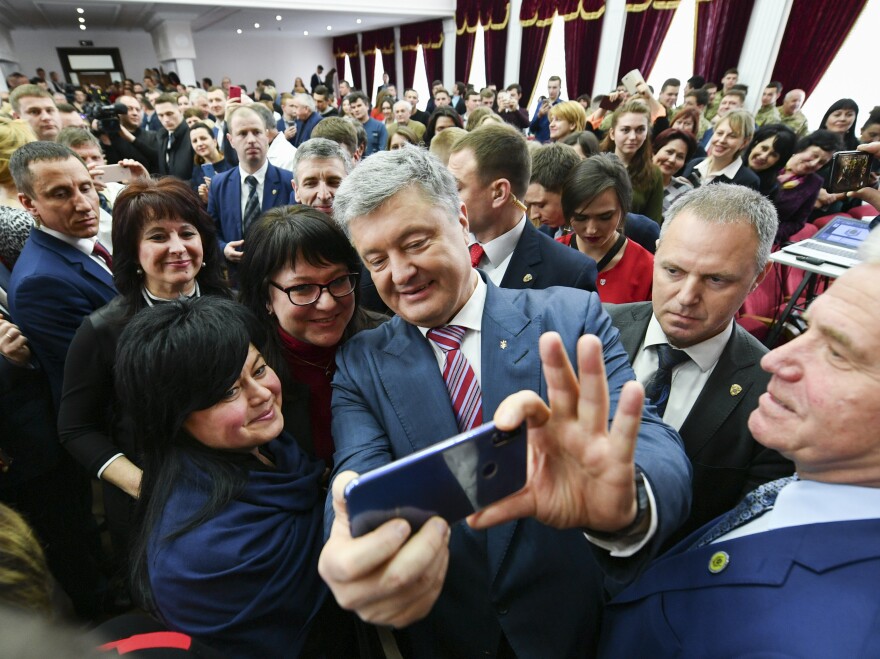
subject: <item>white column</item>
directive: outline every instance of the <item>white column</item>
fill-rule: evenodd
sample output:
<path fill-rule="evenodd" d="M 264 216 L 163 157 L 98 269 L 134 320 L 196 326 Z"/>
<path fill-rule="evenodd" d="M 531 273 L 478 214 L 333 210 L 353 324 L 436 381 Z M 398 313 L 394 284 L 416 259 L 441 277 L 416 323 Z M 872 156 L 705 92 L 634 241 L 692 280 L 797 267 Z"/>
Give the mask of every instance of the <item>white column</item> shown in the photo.
<path fill-rule="evenodd" d="M 395 75 L 392 83 L 395 84 L 399 98 L 403 99 L 404 88 L 403 61 L 400 43 L 400 27 L 394 27 L 394 44 L 395 48 L 394 57 L 394 67 Z"/>
<path fill-rule="evenodd" d="M 522 0 L 510 0 L 510 9 L 509 20 L 507 28 L 507 38 L 505 62 L 504 87 L 508 85 L 519 81 L 519 75 L 522 41 L 522 28 L 519 18 L 521 8 Z"/>
<path fill-rule="evenodd" d="M 793 0 L 756 0 L 751 15 L 738 65 L 740 83 L 748 85 L 749 89 L 745 107 L 755 113 L 760 106 L 763 89 L 770 80 L 790 12 Z M 804 56 L 809 57 L 809 45 L 805 44 Z"/>
<path fill-rule="evenodd" d="M 164 68 L 174 70 L 184 85 L 197 85 L 194 65 L 196 55 L 191 30 L 190 22 L 185 20 L 164 20 L 150 31 L 157 58 Z"/>
<path fill-rule="evenodd" d="M 455 57 L 456 41 L 457 37 L 455 23 L 455 19 L 443 19 L 443 33 L 444 39 L 442 51 L 443 65 L 443 79 L 445 88 L 451 92 L 455 81 Z M 429 80 L 429 85 L 434 81 Z"/>
<path fill-rule="evenodd" d="M 363 50 L 362 49 L 362 33 L 358 33 L 357 36 L 358 41 L 359 63 L 361 75 L 362 87 L 361 91 L 366 94 L 369 99 L 372 94 L 372 80 L 366 81 L 366 70 Z"/>
<path fill-rule="evenodd" d="M 15 51 L 14 43 L 9 29 L 4 26 L 0 25 L 0 75 L 0 91 L 8 91 L 8 87 L 5 80 L 6 76 L 15 71 L 21 69 Z"/>
<path fill-rule="evenodd" d="M 597 62 L 596 74 L 592 91 L 593 95 L 604 94 L 615 89 L 618 83 L 617 75 L 622 50 L 626 18 L 626 0 L 607 0 L 606 4 Z"/>

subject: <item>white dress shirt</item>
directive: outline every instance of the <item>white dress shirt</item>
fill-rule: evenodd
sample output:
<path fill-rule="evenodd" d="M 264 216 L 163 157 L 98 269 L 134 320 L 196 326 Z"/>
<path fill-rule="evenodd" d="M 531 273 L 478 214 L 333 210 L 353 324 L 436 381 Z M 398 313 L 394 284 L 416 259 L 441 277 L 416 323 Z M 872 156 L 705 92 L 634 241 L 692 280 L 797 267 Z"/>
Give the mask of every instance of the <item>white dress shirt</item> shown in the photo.
<path fill-rule="evenodd" d="M 288 171 L 293 172 L 293 160 L 297 149 L 284 137 L 283 133 L 278 133 L 269 146 L 267 157 L 268 161 L 274 166 Z"/>
<path fill-rule="evenodd" d="M 527 218 L 524 214 L 522 219 L 509 231 L 482 245 L 485 253 L 477 267 L 484 271 L 495 285 L 499 286 L 505 274 L 514 251 L 522 235 Z M 470 244 L 478 242 L 472 233 Z"/>
<path fill-rule="evenodd" d="M 710 174 L 708 171 L 709 165 L 709 159 L 707 158 L 702 161 L 693 168 L 701 173 L 701 184 L 705 185 L 710 183 L 716 178 L 723 175 L 732 180 L 739 170 L 743 165 L 741 157 L 736 157 L 733 162 L 723 169 Z"/>
<path fill-rule="evenodd" d="M 667 424 L 679 430 L 687 418 L 695 402 L 706 384 L 733 332 L 733 320 L 728 326 L 714 337 L 684 349 L 691 359 L 673 368 L 670 392 L 663 419 Z M 657 345 L 669 343 L 655 315 L 652 314 L 642 346 L 633 363 L 633 369 L 639 382 L 646 386 L 660 365 L 656 350 Z"/>
<path fill-rule="evenodd" d="M 41 224 L 38 229 L 68 244 L 89 257 L 106 271 L 112 275 L 112 271 L 104 259 L 99 256 L 93 254 L 94 246 L 97 241 L 97 237 L 85 238 L 78 238 L 70 236 L 48 228 Z"/>
<path fill-rule="evenodd" d="M 801 525 L 880 518 L 880 488 L 819 482 L 810 480 L 798 480 L 790 483 L 781 490 L 772 509 L 747 523 L 718 538 L 715 542 L 720 542 L 761 532 Z"/>
<path fill-rule="evenodd" d="M 252 174 L 257 180 L 257 195 L 260 208 L 262 208 L 264 185 L 269 163 L 268 158 L 263 164 L 259 170 Z M 250 191 L 250 187 L 245 179 L 250 175 L 241 166 L 239 168 L 241 187 L 241 216 L 243 220 L 248 197 Z"/>

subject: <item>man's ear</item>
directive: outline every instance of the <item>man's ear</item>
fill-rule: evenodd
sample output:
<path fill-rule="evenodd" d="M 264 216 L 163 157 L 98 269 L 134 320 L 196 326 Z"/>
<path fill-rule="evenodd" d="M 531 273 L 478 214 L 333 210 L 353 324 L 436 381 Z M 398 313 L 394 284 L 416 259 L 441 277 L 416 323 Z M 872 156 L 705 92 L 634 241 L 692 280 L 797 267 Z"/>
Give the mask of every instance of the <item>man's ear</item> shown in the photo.
<path fill-rule="evenodd" d="M 293 179 L 291 183 L 292 188 L 294 192 L 294 196 L 297 203 L 302 203 L 298 195 L 298 191 L 296 183 Z"/>
<path fill-rule="evenodd" d="M 495 180 L 491 185 L 492 189 L 492 206 L 496 208 L 500 207 L 507 203 L 511 193 L 511 189 L 510 182 L 505 178 Z"/>
<path fill-rule="evenodd" d="M 757 277 L 751 288 L 750 292 L 755 290 L 763 281 L 773 266 L 773 262 L 768 260 L 767 264 L 764 267 Z"/>

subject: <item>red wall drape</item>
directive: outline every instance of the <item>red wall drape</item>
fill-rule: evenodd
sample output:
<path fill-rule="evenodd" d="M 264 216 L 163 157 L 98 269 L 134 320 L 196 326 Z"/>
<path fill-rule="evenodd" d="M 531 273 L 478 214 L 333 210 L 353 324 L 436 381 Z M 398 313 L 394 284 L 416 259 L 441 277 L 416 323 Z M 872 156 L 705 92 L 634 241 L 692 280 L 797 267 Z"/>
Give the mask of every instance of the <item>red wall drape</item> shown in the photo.
<path fill-rule="evenodd" d="M 827 69 L 866 4 L 867 0 L 794 0 L 771 78 L 781 82 L 785 90 L 801 88 L 808 98 Z M 876 87 L 876 74 L 869 73 L 877 67 L 865 69 L 866 81 L 874 78 Z M 866 61 L 870 60 L 873 54 L 865 53 Z"/>
<path fill-rule="evenodd" d="M 525 107 L 530 107 L 535 86 L 542 64 L 551 26 L 556 12 L 557 0 L 523 0 L 520 13 L 520 21 L 522 28 L 522 40 L 519 79 L 519 83 L 523 90 L 523 98 L 520 103 Z"/>
<path fill-rule="evenodd" d="M 706 81 L 719 83 L 725 70 L 736 67 L 740 57 L 747 29 L 754 5 L 754 0 L 697 0 L 696 5 L 696 28 L 694 58 L 694 73 L 704 77 Z"/>
<path fill-rule="evenodd" d="M 644 78 L 648 78 L 655 62 L 663 41 L 679 3 L 659 0 L 649 0 L 641 2 L 627 2 L 626 7 L 627 15 L 620 64 L 618 72 L 618 79 L 633 69 L 638 69 Z"/>
<path fill-rule="evenodd" d="M 397 91 L 402 98 L 404 89 L 413 86 L 418 50 L 418 45 L 422 46 L 425 62 L 426 73 L 430 84 L 434 79 L 437 58 L 432 56 L 441 49 L 443 44 L 443 27 L 440 19 L 400 26 L 400 44 L 403 60 L 403 88 Z M 429 52 L 432 53 L 429 67 Z"/>
<path fill-rule="evenodd" d="M 581 94 L 592 94 L 605 9 L 605 0 L 560 0 L 559 11 L 565 22 L 565 48 L 566 80 L 569 99 L 574 99 Z"/>
<path fill-rule="evenodd" d="M 483 27 L 485 55 L 486 79 L 488 83 L 495 83 L 499 88 L 504 86 L 507 34 L 509 20 L 510 4 L 509 0 L 483 0 L 480 13 L 480 21 Z"/>
<path fill-rule="evenodd" d="M 462 81 L 466 83 L 469 77 L 473 55 L 475 36 L 479 21 L 479 0 L 458 0 L 456 12 L 455 81 Z"/>
<path fill-rule="evenodd" d="M 345 58 L 346 54 L 350 58 L 352 73 L 354 79 L 350 81 L 353 89 L 361 89 L 358 40 L 356 34 L 333 37 L 333 48 L 337 71 L 339 80 L 343 80 L 345 76 Z"/>
<path fill-rule="evenodd" d="M 364 53 L 366 81 L 363 90 L 369 97 L 372 93 L 375 70 L 375 50 L 379 49 L 379 55 L 393 55 L 394 51 L 394 32 L 393 28 L 386 28 L 362 33 L 361 38 L 361 46 Z M 393 81 L 392 71 L 386 70 Z M 383 67 L 385 64 L 385 59 L 383 56 Z"/>

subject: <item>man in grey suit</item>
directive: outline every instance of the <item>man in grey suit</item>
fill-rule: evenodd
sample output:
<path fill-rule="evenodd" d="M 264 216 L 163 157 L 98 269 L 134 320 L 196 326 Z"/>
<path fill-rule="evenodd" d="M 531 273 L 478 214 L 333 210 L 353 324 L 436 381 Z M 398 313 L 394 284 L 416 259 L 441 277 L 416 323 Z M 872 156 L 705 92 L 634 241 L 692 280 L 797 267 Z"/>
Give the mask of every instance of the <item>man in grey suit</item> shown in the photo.
<path fill-rule="evenodd" d="M 772 203 L 761 195 L 741 186 L 721 184 L 692 191 L 674 202 L 663 225 L 654 264 L 652 302 L 607 306 L 639 381 L 643 384 L 665 422 L 679 430 L 693 467 L 693 502 L 690 518 L 669 542 L 674 542 L 734 506 L 744 495 L 759 485 L 793 473 L 793 465 L 775 452 L 756 443 L 746 423 L 770 377 L 758 364 L 767 349 L 733 321 L 747 295 L 759 285 L 771 266 L 768 258 L 778 222 Z"/>

